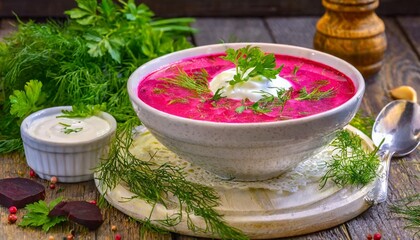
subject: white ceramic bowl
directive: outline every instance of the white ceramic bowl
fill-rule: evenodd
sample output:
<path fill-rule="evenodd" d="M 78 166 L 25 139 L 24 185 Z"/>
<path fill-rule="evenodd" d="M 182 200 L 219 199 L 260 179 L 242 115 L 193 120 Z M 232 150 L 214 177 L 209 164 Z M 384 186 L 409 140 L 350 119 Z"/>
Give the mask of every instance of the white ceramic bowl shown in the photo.
<path fill-rule="evenodd" d="M 101 159 L 107 156 L 110 142 L 115 133 L 116 127 L 116 120 L 110 114 L 103 112 L 98 116 L 108 122 L 110 127 L 109 131 L 99 137 L 88 140 L 81 140 L 78 142 L 69 142 L 69 143 L 49 141 L 37 137 L 29 133 L 29 128 L 34 121 L 43 117 L 58 114 L 63 110 L 71 110 L 70 106 L 56 107 L 44 109 L 34 113 L 25 118 L 21 125 L 21 136 L 23 140 L 25 154 L 28 165 L 37 173 L 40 178 L 50 180 L 52 176 L 56 176 L 59 182 L 79 182 L 93 179 L 93 169 L 97 166 Z"/>
<path fill-rule="evenodd" d="M 259 43 L 234 43 L 230 44 L 219 44 L 197 47 L 172 53 L 153 60 L 139 67 L 130 77 L 128 81 L 128 92 L 134 109 L 141 121 L 161 143 L 181 157 L 223 178 L 244 181 L 264 180 L 280 175 L 308 157 L 321 151 L 334 137 L 337 130 L 345 127 L 354 116 L 361 102 L 365 87 L 364 80 L 359 71 L 348 63 L 334 56 L 310 49 L 287 45 Z M 164 66 L 184 59 L 205 54 L 222 53 L 228 48 L 240 48 L 248 45 L 259 46 L 263 52 L 288 55 L 309 59 L 333 67 L 348 76 L 353 82 L 356 88 L 356 94 L 349 100 L 336 108 L 311 116 L 296 119 L 273 122 L 255 123 L 242 123 L 238 124 L 203 121 L 184 118 L 172 115 L 155 109 L 146 104 L 138 98 L 138 85 L 146 76 Z"/>

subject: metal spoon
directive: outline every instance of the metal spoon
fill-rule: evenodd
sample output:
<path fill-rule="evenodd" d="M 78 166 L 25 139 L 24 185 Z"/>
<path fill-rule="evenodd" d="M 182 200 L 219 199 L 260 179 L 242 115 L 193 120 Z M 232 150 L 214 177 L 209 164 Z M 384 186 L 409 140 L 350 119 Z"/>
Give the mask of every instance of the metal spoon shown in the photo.
<path fill-rule="evenodd" d="M 379 151 L 382 163 L 379 172 L 379 176 L 375 183 L 373 189 L 369 191 L 365 198 L 367 202 L 376 204 L 385 202 L 387 198 L 388 180 L 390 161 L 393 156 L 401 157 L 407 155 L 416 149 L 420 142 L 420 107 L 417 103 L 404 100 L 397 100 L 389 103 L 383 108 L 377 117 L 372 130 L 372 140 L 376 146 L 380 146 Z"/>

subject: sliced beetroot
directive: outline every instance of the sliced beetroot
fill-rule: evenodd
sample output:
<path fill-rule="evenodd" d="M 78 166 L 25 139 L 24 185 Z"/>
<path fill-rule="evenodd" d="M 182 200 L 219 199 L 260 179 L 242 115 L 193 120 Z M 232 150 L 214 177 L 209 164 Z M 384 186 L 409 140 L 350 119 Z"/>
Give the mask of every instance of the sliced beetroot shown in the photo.
<path fill-rule="evenodd" d="M 63 208 L 67 203 L 68 202 L 62 201 L 56 205 L 49 213 L 48 215 L 51 216 L 67 216 L 68 214 L 68 212 L 64 211 Z"/>
<path fill-rule="evenodd" d="M 89 203 L 85 201 L 71 201 L 67 202 L 63 201 L 58 204 L 50 211 L 49 216 L 65 216 L 69 218 L 69 219 L 90 229 L 90 230 L 94 230 L 98 228 L 103 222 L 103 218 L 99 208 L 95 204 Z"/>
<path fill-rule="evenodd" d="M 25 178 L 7 178 L 5 179 L 0 179 L 0 205 L 4 206 L 8 208 L 9 207 L 14 206 L 18 208 L 23 208 L 28 204 L 36 202 L 40 200 L 45 200 L 45 187 L 42 185 L 32 180 Z"/>

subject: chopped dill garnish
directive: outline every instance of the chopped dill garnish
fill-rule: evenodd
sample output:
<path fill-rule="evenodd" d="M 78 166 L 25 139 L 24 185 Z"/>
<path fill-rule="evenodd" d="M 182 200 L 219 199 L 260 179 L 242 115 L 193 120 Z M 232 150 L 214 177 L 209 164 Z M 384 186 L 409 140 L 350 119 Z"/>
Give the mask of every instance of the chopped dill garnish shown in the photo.
<path fill-rule="evenodd" d="M 294 75 L 296 75 L 298 71 L 301 67 L 301 65 L 299 66 L 295 65 L 293 70 L 292 73 Z"/>
<path fill-rule="evenodd" d="M 391 211 L 392 212 L 399 215 L 400 216 L 404 219 L 408 221 L 408 223 L 405 227 L 419 230 L 415 233 L 415 235 L 419 235 L 420 231 L 420 194 L 418 193 L 409 196 L 393 204 L 389 207 Z"/>
<path fill-rule="evenodd" d="M 222 98 L 224 98 L 224 96 L 222 96 L 221 89 L 222 91 L 223 87 L 219 88 L 218 88 L 211 99 L 213 101 L 217 101 L 221 99 Z"/>
<path fill-rule="evenodd" d="M 200 71 L 197 71 L 190 74 L 186 73 L 183 69 L 178 69 L 178 74 L 173 77 L 169 77 L 163 78 L 160 79 L 166 82 L 180 87 L 191 91 L 197 96 L 199 96 L 204 93 L 210 93 L 210 90 L 208 86 L 208 74 L 206 70 L 204 69 L 200 69 Z"/>
<path fill-rule="evenodd" d="M 189 102 L 188 99 L 184 98 L 173 98 L 175 99 L 171 99 L 168 104 L 181 103 L 187 103 Z"/>
<path fill-rule="evenodd" d="M 64 128 L 62 130 L 64 134 L 77 133 L 83 130 L 83 128 L 81 127 L 76 128 L 72 128 L 70 124 L 66 124 L 66 123 L 59 122 L 60 125 L 64 126 Z"/>
<path fill-rule="evenodd" d="M 245 110 L 250 108 L 251 109 L 252 109 L 254 113 L 267 113 L 273 111 L 273 109 L 277 107 L 281 107 L 279 111 L 283 111 L 285 103 L 291 98 L 292 88 L 287 89 L 281 88 L 276 88 L 276 96 L 271 93 L 263 90 L 257 91 L 262 97 L 262 98 L 255 102 L 250 106 L 245 105 L 244 101 L 241 106 L 235 109 L 236 113 L 241 113 Z"/>
<path fill-rule="evenodd" d="M 333 88 L 330 89 L 325 91 L 321 91 L 320 88 L 322 86 L 319 86 L 315 88 L 310 92 L 307 91 L 306 87 L 304 87 L 300 90 L 299 91 L 299 96 L 295 99 L 298 100 L 319 100 L 325 98 L 329 98 L 334 96 L 335 92 Z"/>
<path fill-rule="evenodd" d="M 379 148 L 377 147 L 371 152 L 369 152 L 363 148 L 361 138 L 356 135 L 346 130 L 342 130 L 337 133 L 336 137 L 331 144 L 334 148 L 332 155 L 332 160 L 325 163 L 327 168 L 327 172 L 320 180 L 320 187 L 323 188 L 329 179 L 341 187 L 348 185 L 352 185 L 363 186 L 375 179 L 377 169 L 380 163 L 377 153 Z"/>
<path fill-rule="evenodd" d="M 265 113 L 270 112 L 276 107 L 281 107 L 281 111 L 283 110 L 284 106 L 289 99 L 290 99 L 291 95 L 292 88 L 288 89 L 280 88 L 276 88 L 276 95 L 274 95 L 266 91 L 262 90 L 258 92 L 262 97 L 262 98 L 253 104 L 251 108 L 254 112 L 261 113 Z"/>
<path fill-rule="evenodd" d="M 153 90 L 152 90 L 154 94 L 162 94 L 166 92 L 166 90 L 161 88 L 153 88 Z"/>
<path fill-rule="evenodd" d="M 323 79 L 318 79 L 320 80 L 316 80 L 314 81 L 315 85 L 320 86 L 325 86 L 329 84 L 330 82 L 329 80 Z"/>
<path fill-rule="evenodd" d="M 238 107 L 235 109 L 235 112 L 240 114 L 241 113 L 246 110 L 246 106 L 242 105 Z"/>

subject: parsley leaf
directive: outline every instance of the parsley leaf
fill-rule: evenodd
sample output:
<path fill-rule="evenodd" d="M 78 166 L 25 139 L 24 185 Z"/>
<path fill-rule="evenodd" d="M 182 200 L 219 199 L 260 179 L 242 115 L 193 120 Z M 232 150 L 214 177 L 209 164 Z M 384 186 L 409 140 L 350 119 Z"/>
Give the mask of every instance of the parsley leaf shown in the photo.
<path fill-rule="evenodd" d="M 24 87 L 24 91 L 18 90 L 14 90 L 13 95 L 10 95 L 9 98 L 11 105 L 10 114 L 14 115 L 22 119 L 23 119 L 30 114 L 42 108 L 41 104 L 42 104 L 45 99 L 43 93 L 41 92 L 42 84 L 40 81 L 34 80 L 29 80 Z"/>
<path fill-rule="evenodd" d="M 56 117 L 59 118 L 63 117 L 72 118 L 84 118 L 92 116 L 97 115 L 102 111 L 106 110 L 106 105 L 104 102 L 103 104 L 91 105 L 76 105 L 72 106 L 72 110 L 62 110 L 62 115 Z"/>
<path fill-rule="evenodd" d="M 28 204 L 25 208 L 28 212 L 23 216 L 22 220 L 19 224 L 19 226 L 24 227 L 41 227 L 46 232 L 48 232 L 50 228 L 62 222 L 67 221 L 67 218 L 63 216 L 53 217 L 48 216 L 49 212 L 59 203 L 63 200 L 59 197 L 48 204 L 44 201 L 41 200 L 32 204 Z"/>
<path fill-rule="evenodd" d="M 229 85 L 234 85 L 241 82 L 246 82 L 251 78 L 264 76 L 269 79 L 275 79 L 281 70 L 283 65 L 276 69 L 276 63 L 274 54 L 266 54 L 257 47 L 248 46 L 235 50 L 230 48 L 226 50 L 226 56 L 222 57 L 222 59 L 229 61 L 235 64 L 237 73 L 234 75 L 233 79 L 229 81 Z"/>

